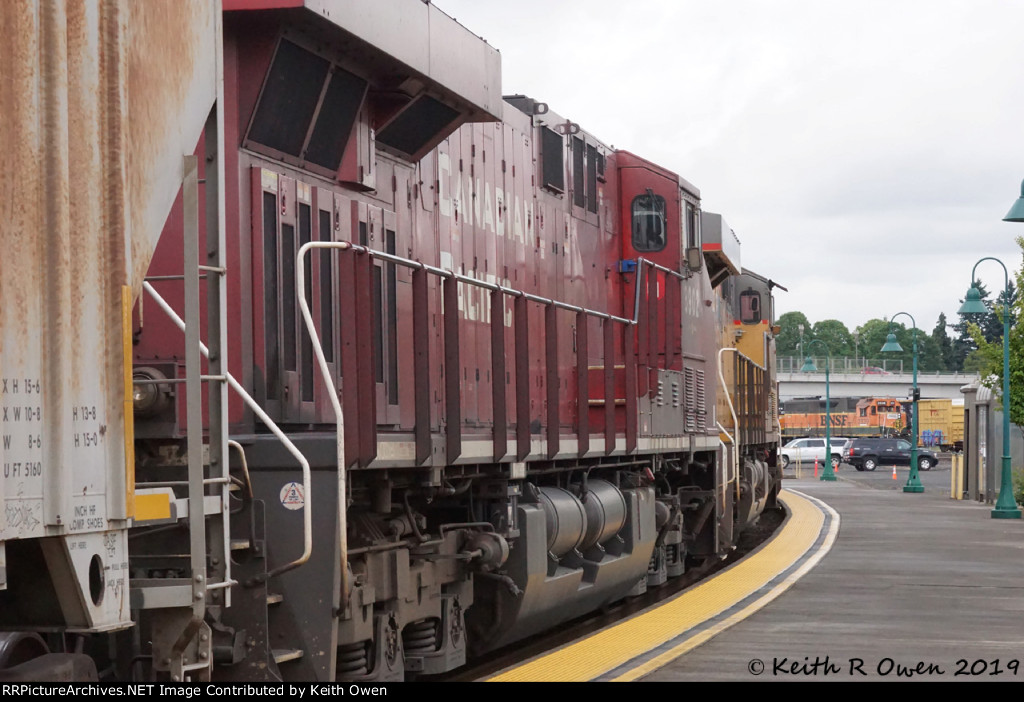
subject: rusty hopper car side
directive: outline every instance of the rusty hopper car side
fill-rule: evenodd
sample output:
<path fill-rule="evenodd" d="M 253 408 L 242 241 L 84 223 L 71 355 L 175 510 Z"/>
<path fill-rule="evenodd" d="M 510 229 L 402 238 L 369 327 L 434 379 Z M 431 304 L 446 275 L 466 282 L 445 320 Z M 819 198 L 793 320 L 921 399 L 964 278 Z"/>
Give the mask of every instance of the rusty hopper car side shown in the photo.
<path fill-rule="evenodd" d="M 723 247 L 703 238 L 699 190 L 672 171 L 606 143 L 528 96 L 501 97 L 499 53 L 429 3 L 413 0 L 366 4 L 340 0 L 223 0 L 221 95 L 204 131 L 191 133 L 177 189 L 131 319 L 136 471 L 126 486 L 146 508 L 131 521 L 129 607 L 135 629 L 107 641 L 92 635 L 84 648 L 113 676 L 127 679 L 389 681 L 453 670 L 465 661 L 647 589 L 724 555 L 778 494 L 776 387 L 770 314 L 748 319 L 754 293 L 758 309 L 771 309 L 771 285 L 738 266 L 738 240 Z M 742 317 L 748 347 L 738 348 L 732 321 Z"/>
<path fill-rule="evenodd" d="M 36 631 L 71 630 L 88 633 L 131 627 L 127 530 L 135 511 L 131 426 L 130 333 L 130 309 L 180 183 L 183 153 L 192 153 L 217 97 L 216 72 L 221 20 L 217 7 L 205 2 L 47 1 L 0 4 L 0 28 L 5 38 L 0 53 L 4 77 L 0 82 L 0 190 L 4 207 L 0 238 L 0 376 L 2 391 L 0 502 L 0 658 L 5 664 L 34 657 L 35 675 L 50 679 L 66 668 L 95 676 L 93 665 L 71 654 L 52 653 Z"/>

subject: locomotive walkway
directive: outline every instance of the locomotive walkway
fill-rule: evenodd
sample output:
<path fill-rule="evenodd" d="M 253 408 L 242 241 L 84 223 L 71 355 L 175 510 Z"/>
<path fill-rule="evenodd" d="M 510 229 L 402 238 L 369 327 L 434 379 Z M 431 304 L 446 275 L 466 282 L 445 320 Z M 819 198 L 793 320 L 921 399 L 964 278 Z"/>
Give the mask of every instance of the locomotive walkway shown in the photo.
<path fill-rule="evenodd" d="M 991 505 L 949 499 L 949 462 L 921 476 L 927 490 L 922 494 L 905 494 L 906 468 L 895 479 L 858 473 L 844 464 L 838 482 L 822 482 L 809 475 L 785 479 L 783 497 L 791 514 L 773 538 L 758 551 L 671 601 L 488 679 L 492 680 L 569 681 L 745 681 L 1024 680 L 1024 521 L 990 519 Z"/>

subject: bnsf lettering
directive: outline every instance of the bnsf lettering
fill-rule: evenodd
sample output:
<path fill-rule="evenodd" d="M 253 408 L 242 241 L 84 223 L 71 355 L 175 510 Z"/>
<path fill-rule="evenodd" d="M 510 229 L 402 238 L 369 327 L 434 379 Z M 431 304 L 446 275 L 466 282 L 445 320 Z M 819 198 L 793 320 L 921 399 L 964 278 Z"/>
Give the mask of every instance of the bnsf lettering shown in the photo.
<path fill-rule="evenodd" d="M 842 427 L 847 425 L 847 415 L 832 415 L 830 418 L 830 426 L 834 427 L 838 426 Z M 827 423 L 825 415 L 821 415 L 820 420 L 820 425 L 825 427 Z"/>

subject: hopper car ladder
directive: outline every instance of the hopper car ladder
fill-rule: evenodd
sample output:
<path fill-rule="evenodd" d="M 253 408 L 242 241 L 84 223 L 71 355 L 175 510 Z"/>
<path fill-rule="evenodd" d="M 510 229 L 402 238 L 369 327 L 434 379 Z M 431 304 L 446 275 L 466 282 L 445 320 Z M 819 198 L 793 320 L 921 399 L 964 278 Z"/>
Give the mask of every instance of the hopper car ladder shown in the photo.
<path fill-rule="evenodd" d="M 198 159 L 193 154 L 183 157 L 184 249 L 184 276 L 163 276 L 143 282 L 143 289 L 185 334 L 185 378 L 135 381 L 183 384 L 186 392 L 187 480 L 137 482 L 135 495 L 167 500 L 170 521 L 187 520 L 189 577 L 132 579 L 132 609 L 146 610 L 151 622 L 152 669 L 167 673 L 173 682 L 210 680 L 214 661 L 235 664 L 246 658 L 246 665 L 235 667 L 240 678 L 252 680 L 254 671 L 261 671 L 268 681 L 281 678 L 276 666 L 303 657 L 300 649 L 270 649 L 268 612 L 283 599 L 268 591 L 268 579 L 304 564 L 312 551 L 310 463 L 226 368 L 226 270 L 224 259 L 223 204 L 217 191 L 222 166 L 216 152 L 206 161 L 207 263 L 199 264 L 199 236 Z M 269 570 L 267 565 L 261 504 L 254 504 L 243 446 L 228 438 L 227 391 L 229 387 L 239 394 L 246 405 L 285 446 L 302 468 L 302 483 L 305 490 L 303 552 L 293 560 Z M 232 587 L 240 583 L 232 577 L 232 552 L 248 551 L 252 557 L 245 585 L 263 603 L 245 630 L 223 624 L 223 612 L 232 606 Z M 184 280 L 185 317 L 184 321 L 151 284 L 153 280 Z M 207 281 L 208 347 L 200 338 L 199 279 L 203 273 Z M 208 444 L 204 444 L 202 384 L 208 382 L 207 405 L 209 429 Z M 242 480 L 230 475 L 229 449 L 238 452 Z M 208 135 L 218 133 L 215 112 L 206 125 L 208 150 L 219 143 Z M 241 510 L 231 510 L 231 492 L 239 488 L 246 492 Z M 263 643 L 263 649 L 245 656 L 243 638 Z M 249 533 L 247 538 L 232 538 L 232 519 L 236 530 Z M 171 555 L 149 553 L 132 557 L 142 559 Z M 187 491 L 187 497 L 176 499 L 174 489 Z M 202 374 L 203 356 L 209 372 Z"/>

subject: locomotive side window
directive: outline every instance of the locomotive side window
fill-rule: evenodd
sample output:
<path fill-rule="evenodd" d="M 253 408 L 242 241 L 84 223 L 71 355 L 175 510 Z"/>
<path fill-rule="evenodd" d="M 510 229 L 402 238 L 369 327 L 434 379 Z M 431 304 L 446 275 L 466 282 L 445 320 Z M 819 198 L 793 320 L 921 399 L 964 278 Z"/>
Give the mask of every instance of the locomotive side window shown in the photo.
<path fill-rule="evenodd" d="M 686 230 L 686 248 L 694 248 L 700 246 L 699 235 L 699 221 L 697 208 L 691 203 L 686 203 L 686 218 L 685 222 Z"/>
<path fill-rule="evenodd" d="M 564 176 L 564 164 L 563 141 L 562 136 L 547 127 L 540 127 L 541 136 L 542 180 L 543 187 L 562 193 L 565 189 Z"/>
<path fill-rule="evenodd" d="M 648 190 L 645 194 L 636 196 L 633 200 L 631 209 L 632 217 L 632 246 L 638 251 L 654 252 L 663 250 L 666 245 L 666 204 L 664 198 Z"/>
<path fill-rule="evenodd" d="M 761 306 L 761 294 L 754 290 L 746 290 L 740 294 L 740 318 L 742 323 L 747 324 L 755 324 L 762 321 Z"/>

